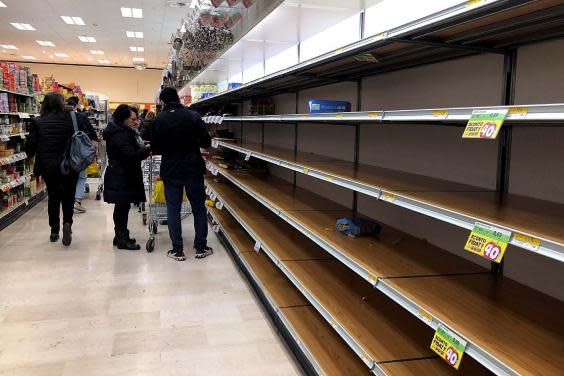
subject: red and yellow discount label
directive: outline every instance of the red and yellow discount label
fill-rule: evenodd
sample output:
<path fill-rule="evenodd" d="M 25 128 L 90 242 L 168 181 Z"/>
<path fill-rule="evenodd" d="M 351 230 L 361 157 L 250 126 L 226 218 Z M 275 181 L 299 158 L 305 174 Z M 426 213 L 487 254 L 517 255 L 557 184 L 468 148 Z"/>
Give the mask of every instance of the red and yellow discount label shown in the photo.
<path fill-rule="evenodd" d="M 507 245 L 512 235 L 510 231 L 497 228 L 486 224 L 476 223 L 469 237 L 465 246 L 465 250 L 466 250 L 479 255 L 493 262 L 500 263 L 503 258 Z"/>
<path fill-rule="evenodd" d="M 467 344 L 468 343 L 447 328 L 441 325 L 439 325 L 433 338 L 430 348 L 452 367 L 458 370 Z"/>
<path fill-rule="evenodd" d="M 470 119 L 464 131 L 463 138 L 493 139 L 495 140 L 507 116 L 508 109 L 497 109 L 495 110 L 474 110 Z"/>

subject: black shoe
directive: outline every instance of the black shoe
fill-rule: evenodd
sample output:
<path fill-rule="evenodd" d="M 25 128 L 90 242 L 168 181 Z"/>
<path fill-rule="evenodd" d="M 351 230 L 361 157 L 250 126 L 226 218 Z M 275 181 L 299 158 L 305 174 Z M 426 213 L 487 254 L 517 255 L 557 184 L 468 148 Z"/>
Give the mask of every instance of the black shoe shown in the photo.
<path fill-rule="evenodd" d="M 177 261 L 185 261 L 186 259 L 183 250 L 171 250 L 167 252 L 167 257 L 175 259 Z"/>
<path fill-rule="evenodd" d="M 115 235 L 113 239 L 113 244 L 115 247 L 118 243 L 118 232 L 116 229 L 115 234 Z M 136 239 L 134 238 L 130 238 L 129 235 L 129 230 L 127 230 L 127 234 L 128 242 L 131 243 L 135 244 L 136 243 Z"/>
<path fill-rule="evenodd" d="M 56 233 L 52 232 L 50 235 L 50 240 L 51 242 L 55 242 L 59 240 L 59 234 L 57 231 Z"/>
<path fill-rule="evenodd" d="M 208 246 L 203 246 L 205 247 L 199 248 L 194 247 L 196 250 L 195 256 L 197 259 L 201 259 L 211 255 L 213 254 L 213 250 L 212 248 Z"/>
<path fill-rule="evenodd" d="M 65 246 L 70 246 L 70 245 L 72 241 L 72 230 L 71 226 L 73 226 L 69 223 L 65 223 L 63 226 L 63 231 L 62 244 Z"/>
<path fill-rule="evenodd" d="M 133 250 L 133 251 L 142 249 L 140 245 L 135 243 L 136 242 L 130 242 L 128 237 L 129 233 L 126 229 L 125 231 L 118 231 L 117 238 L 117 247 L 118 249 L 129 250 Z"/>

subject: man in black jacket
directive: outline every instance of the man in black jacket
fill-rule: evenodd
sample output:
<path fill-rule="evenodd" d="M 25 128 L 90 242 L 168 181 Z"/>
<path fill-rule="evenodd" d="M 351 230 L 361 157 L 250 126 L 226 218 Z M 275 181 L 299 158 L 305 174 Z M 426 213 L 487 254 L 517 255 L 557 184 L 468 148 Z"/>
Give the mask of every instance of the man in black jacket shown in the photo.
<path fill-rule="evenodd" d="M 183 245 L 180 213 L 182 202 L 184 187 L 193 212 L 195 232 L 194 247 L 196 251 L 195 258 L 203 258 L 213 253 L 212 249 L 207 246 L 207 224 L 205 204 L 205 190 L 204 185 L 205 163 L 200 152 L 200 148 L 209 148 L 211 144 L 211 138 L 201 117 L 196 113 L 187 109 L 181 104 L 177 91 L 172 88 L 164 88 L 159 97 L 164 106 L 163 111 L 156 117 L 152 130 L 151 147 L 153 154 L 162 155 L 160 175 L 164 183 L 169 233 L 173 247 L 167 256 L 183 262 L 186 258 L 183 251 Z"/>

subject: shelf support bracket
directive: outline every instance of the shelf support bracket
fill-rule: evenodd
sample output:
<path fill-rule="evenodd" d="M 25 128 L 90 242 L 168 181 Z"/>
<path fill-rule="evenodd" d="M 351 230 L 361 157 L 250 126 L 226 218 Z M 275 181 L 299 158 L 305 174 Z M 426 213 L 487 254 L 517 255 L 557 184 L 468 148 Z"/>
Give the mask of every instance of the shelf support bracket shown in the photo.
<path fill-rule="evenodd" d="M 355 174 L 358 170 L 359 165 L 360 149 L 360 124 L 356 123 L 355 125 L 354 146 L 354 166 Z M 362 111 L 362 96 L 363 80 L 358 78 L 357 82 L 357 100 L 356 111 L 358 112 Z M 353 214 L 356 217 L 358 214 L 358 192 L 355 190 L 353 190 L 353 200 L 352 204 Z"/>

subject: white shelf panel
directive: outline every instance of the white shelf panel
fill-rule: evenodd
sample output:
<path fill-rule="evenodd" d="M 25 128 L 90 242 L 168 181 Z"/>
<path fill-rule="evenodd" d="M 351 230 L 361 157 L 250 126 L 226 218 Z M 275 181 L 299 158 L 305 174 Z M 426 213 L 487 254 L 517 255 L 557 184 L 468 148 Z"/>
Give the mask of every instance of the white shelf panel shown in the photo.
<path fill-rule="evenodd" d="M 506 121 L 522 123 L 537 121 L 564 121 L 564 104 L 556 104 L 525 105 L 515 106 L 501 106 L 454 108 L 418 109 L 387 111 L 383 110 L 358 112 L 328 113 L 298 114 L 255 116 L 243 116 L 207 117 L 206 121 L 211 123 L 232 122 L 331 122 L 339 123 L 344 122 L 450 122 L 467 122 L 471 117 L 474 110 L 491 110 L 508 109 L 509 111 Z"/>

